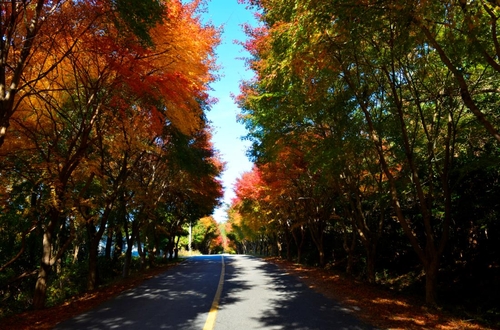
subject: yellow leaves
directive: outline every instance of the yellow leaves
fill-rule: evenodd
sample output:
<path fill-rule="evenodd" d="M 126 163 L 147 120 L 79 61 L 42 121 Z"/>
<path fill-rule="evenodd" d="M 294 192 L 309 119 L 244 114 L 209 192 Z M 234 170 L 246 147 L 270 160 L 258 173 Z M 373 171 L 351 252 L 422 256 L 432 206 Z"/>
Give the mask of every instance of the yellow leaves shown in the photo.
<path fill-rule="evenodd" d="M 168 14 L 164 24 L 156 26 L 151 35 L 155 46 L 146 59 L 153 69 L 148 79 L 156 83 L 156 87 L 167 107 L 166 115 L 170 122 L 184 133 L 190 133 L 201 127 L 201 119 L 202 109 L 199 102 L 207 102 L 208 84 L 214 79 L 210 71 L 216 68 L 212 58 L 214 49 L 219 40 L 218 32 L 214 27 L 202 26 L 198 19 L 194 18 L 196 8 L 194 3 L 182 5 L 180 1 L 170 1 L 168 5 Z"/>
<path fill-rule="evenodd" d="M 219 41 L 219 31 L 212 26 L 203 26 L 196 16 L 199 0 L 184 4 L 178 0 L 170 0 L 168 4 L 165 19 L 150 32 L 154 47 L 146 48 L 130 35 L 122 36 L 112 20 L 104 14 L 106 8 L 99 2 L 64 2 L 53 15 L 53 19 L 43 24 L 40 34 L 42 42 L 37 43 L 24 74 L 23 80 L 29 83 L 29 93 L 20 98 L 16 113 L 11 124 L 13 131 L 12 138 L 3 149 L 10 155 L 17 149 L 27 153 L 23 157 L 31 157 L 34 167 L 38 166 L 54 177 L 63 170 L 70 169 L 66 175 L 82 178 L 87 173 L 100 171 L 100 155 L 93 154 L 98 143 L 118 162 L 109 162 L 116 168 L 123 152 L 133 153 L 153 149 L 152 141 L 172 126 L 188 136 L 204 127 L 203 112 L 208 103 L 208 85 L 214 78 L 212 73 L 216 68 L 214 59 L 214 48 Z"/>

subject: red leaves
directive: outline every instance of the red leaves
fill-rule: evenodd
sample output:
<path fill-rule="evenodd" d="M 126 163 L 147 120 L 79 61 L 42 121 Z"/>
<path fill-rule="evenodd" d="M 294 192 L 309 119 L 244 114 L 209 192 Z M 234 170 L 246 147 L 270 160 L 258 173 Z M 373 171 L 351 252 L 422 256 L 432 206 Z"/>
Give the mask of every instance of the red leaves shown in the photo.
<path fill-rule="evenodd" d="M 253 200 L 257 200 L 259 199 L 263 184 L 260 171 L 258 167 L 254 165 L 252 171 L 243 173 L 241 178 L 237 179 L 235 186 L 236 197 L 233 201 L 233 205 L 244 200 L 252 199 Z"/>

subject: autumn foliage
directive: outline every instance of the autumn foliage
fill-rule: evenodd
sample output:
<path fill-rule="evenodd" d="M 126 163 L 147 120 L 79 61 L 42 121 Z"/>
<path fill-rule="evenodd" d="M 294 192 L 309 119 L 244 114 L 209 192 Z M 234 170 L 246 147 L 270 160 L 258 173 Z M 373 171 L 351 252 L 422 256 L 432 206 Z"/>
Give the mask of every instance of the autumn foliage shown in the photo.
<path fill-rule="evenodd" d="M 495 243 L 498 234 L 499 198 L 499 102 L 498 27 L 500 8 L 495 1 L 293 1 L 264 0 L 243 2 L 259 12 L 260 27 L 246 27 L 249 39 L 244 45 L 250 54 L 247 65 L 256 73 L 253 79 L 242 83 L 238 102 L 241 109 L 240 119 L 249 130 L 248 138 L 254 142 L 250 153 L 257 164 L 254 170 L 243 175 L 235 188 L 237 196 L 229 213 L 233 234 L 239 250 L 280 256 L 325 267 L 341 268 L 372 283 L 385 283 L 394 288 L 393 279 L 411 278 L 406 285 L 423 295 L 428 305 L 460 301 L 469 308 L 476 303 L 489 318 L 498 320 L 498 305 L 494 302 L 498 287 L 500 251 Z"/>
<path fill-rule="evenodd" d="M 31 307 L 38 308 L 53 304 L 85 289 L 92 289 L 118 275 L 128 276 L 133 268 L 132 249 L 137 248 L 141 268 L 152 266 L 160 258 L 174 258 L 180 236 L 185 235 L 183 225 L 211 214 L 223 194 L 219 177 L 224 167 L 211 143 L 211 129 L 203 114 L 212 104 L 207 93 L 216 69 L 214 47 L 218 44 L 219 32 L 215 27 L 201 23 L 198 16 L 199 0 L 184 4 L 180 1 L 142 1 L 137 15 L 130 16 L 123 6 L 132 1 L 29 1 L 23 6 L 14 1 L 1 3 L 2 40 L 0 74 L 0 158 L 0 289 L 2 314 Z"/>

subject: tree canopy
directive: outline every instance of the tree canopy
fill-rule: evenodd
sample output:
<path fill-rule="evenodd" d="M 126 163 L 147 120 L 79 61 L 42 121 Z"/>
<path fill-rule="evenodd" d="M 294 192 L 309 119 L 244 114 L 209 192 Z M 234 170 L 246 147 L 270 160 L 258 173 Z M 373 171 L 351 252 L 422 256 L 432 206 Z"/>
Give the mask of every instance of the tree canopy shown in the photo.
<path fill-rule="evenodd" d="M 251 173 L 243 175 L 235 188 L 238 198 L 233 202 L 230 217 L 235 239 L 246 249 L 252 244 L 258 244 L 257 250 L 303 260 L 304 252 L 315 251 L 308 259 L 320 265 L 343 265 L 348 273 L 361 273 L 369 282 L 375 282 L 382 266 L 396 273 L 404 270 L 389 263 L 421 268 L 425 278 L 425 296 L 428 304 L 435 304 L 443 284 L 439 279 L 445 268 L 459 277 L 472 266 L 492 275 L 499 256 L 497 247 L 486 258 L 471 255 L 471 250 L 489 247 L 498 233 L 498 203 L 490 200 L 498 195 L 498 165 L 499 147 L 499 83 L 497 25 L 500 7 L 493 1 L 312 1 L 248 0 L 247 5 L 259 11 L 260 26 L 247 28 L 248 41 L 244 44 L 251 56 L 246 60 L 256 77 L 242 83 L 238 102 L 241 109 L 240 119 L 249 130 L 248 137 L 253 143 L 250 153 L 257 166 Z M 476 191 L 474 210 L 481 212 L 473 219 L 463 213 L 464 185 Z M 472 183 L 470 174 L 490 177 L 487 191 Z"/>
<path fill-rule="evenodd" d="M 221 174 L 224 167 L 211 141 L 211 128 L 205 117 L 205 111 L 210 108 L 209 84 L 215 80 L 214 49 L 219 41 L 219 28 L 201 23 L 198 15 L 199 1 L 184 4 L 180 1 L 45 1 L 5 2 L 1 3 L 0 124 L 0 234 L 0 288 L 3 312 L 19 311 L 31 305 L 37 309 L 58 302 L 86 288 L 91 290 L 120 273 L 127 277 L 133 267 L 132 254 L 136 248 L 142 268 L 155 264 L 158 258 L 175 257 L 184 224 L 210 215 L 222 196 Z M 104 259 L 109 268 L 102 268 Z"/>

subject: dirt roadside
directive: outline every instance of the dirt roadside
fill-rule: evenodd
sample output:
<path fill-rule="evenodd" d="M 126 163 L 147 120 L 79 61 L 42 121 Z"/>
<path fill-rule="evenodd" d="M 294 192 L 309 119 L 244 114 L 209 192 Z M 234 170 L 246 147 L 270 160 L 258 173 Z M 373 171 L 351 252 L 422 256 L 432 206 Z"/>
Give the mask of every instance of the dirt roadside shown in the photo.
<path fill-rule="evenodd" d="M 267 260 L 276 264 L 289 273 L 298 277 L 311 288 L 335 300 L 340 302 L 365 322 L 381 329 L 439 329 L 443 330 L 460 329 L 494 329 L 480 324 L 472 320 L 462 320 L 440 310 L 426 307 L 423 303 L 417 299 L 386 290 L 379 287 L 362 282 L 334 271 L 299 265 L 276 258 L 268 258 Z"/>

